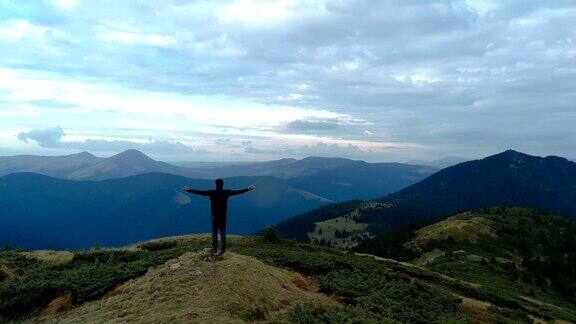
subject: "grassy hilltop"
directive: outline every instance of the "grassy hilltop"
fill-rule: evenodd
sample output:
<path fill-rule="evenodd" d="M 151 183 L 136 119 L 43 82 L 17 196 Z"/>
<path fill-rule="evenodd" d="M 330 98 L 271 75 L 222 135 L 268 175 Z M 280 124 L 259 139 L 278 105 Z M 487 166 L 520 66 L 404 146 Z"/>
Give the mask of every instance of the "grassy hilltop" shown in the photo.
<path fill-rule="evenodd" d="M 156 322 L 294 322 L 301 323 L 336 322 L 438 322 L 443 323 L 559 321 L 576 322 L 576 304 L 574 296 L 574 249 L 575 222 L 563 217 L 540 214 L 529 209 L 499 208 L 457 215 L 447 220 L 418 229 L 408 229 L 409 235 L 398 235 L 394 246 L 380 240 L 372 252 L 383 255 L 386 247 L 399 260 L 358 254 L 283 240 L 266 240 L 260 237 L 232 237 L 229 254 L 219 261 L 206 260 L 202 250 L 210 243 L 207 235 L 167 238 L 119 249 L 69 252 L 65 251 L 2 251 L 0 255 L 0 321 L 51 322 L 98 322 L 119 321 Z"/>

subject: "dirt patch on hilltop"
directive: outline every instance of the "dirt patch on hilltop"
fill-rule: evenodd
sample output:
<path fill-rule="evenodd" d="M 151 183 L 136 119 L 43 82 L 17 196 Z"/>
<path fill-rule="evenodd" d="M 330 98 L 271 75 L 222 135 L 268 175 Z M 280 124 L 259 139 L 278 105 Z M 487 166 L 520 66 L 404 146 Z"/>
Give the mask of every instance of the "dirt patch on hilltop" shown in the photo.
<path fill-rule="evenodd" d="M 46 317 L 58 314 L 67 311 L 71 310 L 73 307 L 73 302 L 72 293 L 68 293 L 56 298 L 41 312 L 41 317 Z"/>

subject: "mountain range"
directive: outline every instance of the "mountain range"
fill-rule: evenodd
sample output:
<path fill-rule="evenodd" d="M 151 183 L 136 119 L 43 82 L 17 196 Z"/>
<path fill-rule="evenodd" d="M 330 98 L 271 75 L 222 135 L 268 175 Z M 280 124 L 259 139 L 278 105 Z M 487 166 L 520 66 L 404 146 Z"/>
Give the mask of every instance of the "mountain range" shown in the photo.
<path fill-rule="evenodd" d="M 310 157 L 299 160 L 295 159 L 284 159 L 266 162 L 258 162 L 219 166 L 212 168 L 189 168 L 187 172 L 192 172 L 193 176 L 199 178 L 209 178 L 239 176 L 271 176 L 286 180 L 289 184 L 307 191 L 313 192 L 328 199 L 336 201 L 343 201 L 357 199 L 373 198 L 375 193 L 391 193 L 416 182 L 436 172 L 438 168 L 419 165 L 396 163 L 370 163 L 362 161 L 339 158 Z"/>
<path fill-rule="evenodd" d="M 24 155 L 4 157 L 0 157 L 0 176 L 16 173 L 29 172 L 41 174 L 57 178 L 75 180 L 102 180 L 126 177 L 145 173 L 156 172 L 172 174 L 180 174 L 185 173 L 185 169 L 162 162 L 156 161 L 137 150 L 128 150 L 108 158 L 99 158 L 90 153 L 86 152 L 63 156 L 44 156 Z"/>
<path fill-rule="evenodd" d="M 213 172 L 218 169 L 227 176 L 235 167 L 242 176 L 226 178 L 226 186 L 234 188 L 255 184 L 258 190 L 231 202 L 230 232 L 240 234 L 252 233 L 276 222 L 281 236 L 353 249 L 364 241 L 379 239 L 390 231 L 408 224 L 432 222 L 462 210 L 504 205 L 525 206 L 576 216 L 576 163 L 559 157 L 537 157 L 510 150 L 479 160 L 464 162 L 429 175 L 435 170 L 427 167 L 390 163 L 370 163 L 343 159 L 309 158 L 301 160 L 287 159 L 236 166 L 222 165 L 209 169 Z M 208 231 L 208 202 L 199 197 L 190 197 L 178 192 L 184 184 L 201 189 L 214 187 L 211 180 L 190 178 L 168 173 L 193 170 L 153 160 L 138 151 L 128 151 L 107 159 L 97 158 L 86 153 L 65 157 L 52 157 L 43 169 L 59 174 L 90 175 L 95 178 L 115 174 L 143 173 L 115 179 L 85 181 L 53 178 L 30 173 L 18 173 L 0 177 L 0 233 L 4 243 L 11 243 L 27 247 L 86 247 L 96 243 L 113 246 L 160 236 Z M 394 188 L 401 189 L 388 195 Z M 379 195 L 377 199 L 363 200 Z M 146 173 L 152 169 L 160 172 Z"/>
<path fill-rule="evenodd" d="M 369 163 L 358 161 L 312 157 L 300 160 L 290 159 L 234 165 L 217 165 L 213 167 L 182 167 L 154 160 L 137 150 L 129 150 L 108 158 L 100 158 L 86 152 L 72 155 L 51 157 L 26 156 L 0 157 L 0 197 L 0 244 L 7 243 L 30 248 L 52 247 L 67 248 L 89 247 L 96 243 L 108 246 L 115 246 L 149 238 L 186 233 L 205 232 L 209 230 L 208 202 L 198 197 L 190 197 L 178 191 L 185 184 L 200 189 L 214 188 L 213 178 L 225 177 L 227 187 L 238 188 L 254 184 L 258 188 L 255 192 L 232 200 L 230 212 L 229 232 L 237 234 L 247 234 L 295 215 L 337 201 L 372 198 L 381 194 L 392 192 L 418 181 L 435 172 L 434 168 L 394 163 Z"/>
<path fill-rule="evenodd" d="M 465 162 L 442 170 L 418 183 L 379 199 L 379 201 L 391 203 L 418 203 L 440 211 L 453 212 L 459 210 L 502 205 L 525 206 L 535 207 L 560 213 L 576 216 L 576 163 L 558 156 L 537 157 L 511 150 L 479 160 Z"/>
<path fill-rule="evenodd" d="M 532 207 L 576 217 L 576 163 L 557 156 L 539 157 L 510 150 L 479 160 L 465 162 L 442 170 L 413 185 L 396 192 L 371 201 L 356 201 L 326 206 L 294 217 L 277 224 L 280 235 L 305 241 L 315 241 L 345 248 L 355 248 L 360 242 L 381 237 L 390 231 L 406 224 L 428 222 L 442 218 L 459 211 L 494 206 L 519 206 Z"/>
<path fill-rule="evenodd" d="M 154 160 L 137 150 L 129 150 L 108 158 L 100 158 L 86 152 L 65 156 L 44 157 L 27 155 L 7 157 L 0 157 L 0 176 L 16 173 L 31 172 L 62 179 L 77 180 L 104 180 L 121 178 L 153 172 L 170 174 L 199 179 L 208 179 L 238 177 L 270 176 L 285 180 L 287 184 L 316 194 L 333 201 L 342 201 L 354 199 L 367 199 L 394 192 L 418 181 L 439 170 L 433 167 L 395 163 L 372 163 L 336 158 L 309 157 L 301 160 L 291 159 L 283 159 L 274 161 L 227 164 L 180 166 Z"/>

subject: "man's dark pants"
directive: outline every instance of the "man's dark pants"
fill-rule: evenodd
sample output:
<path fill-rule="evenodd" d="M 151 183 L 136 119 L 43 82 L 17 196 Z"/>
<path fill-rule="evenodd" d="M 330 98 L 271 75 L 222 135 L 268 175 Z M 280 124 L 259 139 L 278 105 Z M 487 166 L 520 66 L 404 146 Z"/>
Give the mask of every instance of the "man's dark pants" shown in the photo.
<path fill-rule="evenodd" d="M 221 253 L 224 253 L 226 250 L 226 219 L 224 218 L 217 218 L 213 217 L 212 220 L 212 252 L 216 252 L 218 247 L 218 233 L 220 233 L 221 245 Z"/>

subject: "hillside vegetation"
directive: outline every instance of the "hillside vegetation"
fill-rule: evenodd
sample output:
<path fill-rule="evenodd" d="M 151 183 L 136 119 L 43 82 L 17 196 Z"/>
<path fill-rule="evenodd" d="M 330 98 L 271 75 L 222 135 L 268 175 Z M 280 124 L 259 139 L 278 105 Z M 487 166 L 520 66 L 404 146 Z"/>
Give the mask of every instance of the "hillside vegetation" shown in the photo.
<path fill-rule="evenodd" d="M 497 296 L 498 300 L 526 309 L 537 307 L 541 309 L 541 314 L 548 320 L 557 316 L 576 321 L 572 313 L 568 311 L 576 308 L 576 222 L 571 218 L 549 214 L 532 209 L 515 207 L 496 207 L 480 209 L 474 212 L 461 213 L 442 221 L 420 228 L 413 226 L 390 232 L 388 237 L 371 242 L 364 242 L 360 249 L 383 256 L 411 262 L 413 264 L 468 282 L 472 282 L 484 292 Z"/>
<path fill-rule="evenodd" d="M 372 201 L 354 201 L 320 207 L 280 222 L 277 227 L 280 236 L 305 242 L 318 242 L 335 247 L 356 248 L 363 245 L 362 241 L 366 241 L 366 245 L 371 245 L 372 238 L 384 240 L 390 237 L 390 232 L 398 230 L 405 232 L 406 226 L 417 228 L 421 225 L 444 219 L 462 211 L 499 206 L 518 206 L 548 210 L 552 212 L 576 217 L 576 163 L 560 157 L 551 156 L 545 157 L 533 156 L 510 150 L 480 160 L 470 161 L 446 168 L 413 185 L 394 193 Z M 334 224 L 338 229 L 338 235 L 334 235 L 335 230 L 327 231 L 325 236 L 323 229 L 338 219 L 353 219 L 356 226 L 339 226 L 345 223 Z"/>
<path fill-rule="evenodd" d="M 221 261 L 205 260 L 201 251 L 208 245 L 208 238 L 203 236 L 167 238 L 121 249 L 75 252 L 41 252 L 3 251 L 0 256 L 3 278 L 0 284 L 0 321 L 15 320 L 37 321 L 58 319 L 72 322 L 121 320 L 152 321 L 203 321 L 213 319 L 225 322 L 268 321 L 307 323 L 382 322 L 528 322 L 534 319 L 576 321 L 574 297 L 569 290 L 575 277 L 569 264 L 574 264 L 566 240 L 574 237 L 574 224 L 565 218 L 516 209 L 505 209 L 458 216 L 445 222 L 464 222 L 477 218 L 462 230 L 459 225 L 437 225 L 413 231 L 410 238 L 403 240 L 397 256 L 411 262 L 362 255 L 289 241 L 256 237 L 231 238 L 230 252 Z M 490 231 L 476 229 L 477 224 L 488 224 Z M 556 277 L 551 275 L 550 269 L 558 269 Z M 459 234 L 446 235 L 441 229 Z"/>
<path fill-rule="evenodd" d="M 304 242 L 320 243 L 329 247 L 346 248 L 350 249 L 356 247 L 364 241 L 370 242 L 374 238 L 386 237 L 390 231 L 410 226 L 416 226 L 429 223 L 449 216 L 447 212 L 437 212 L 425 206 L 414 203 L 400 203 L 394 204 L 371 201 L 352 201 L 343 203 L 330 204 L 296 216 L 278 223 L 276 227 L 280 236 L 286 238 L 293 239 Z"/>

